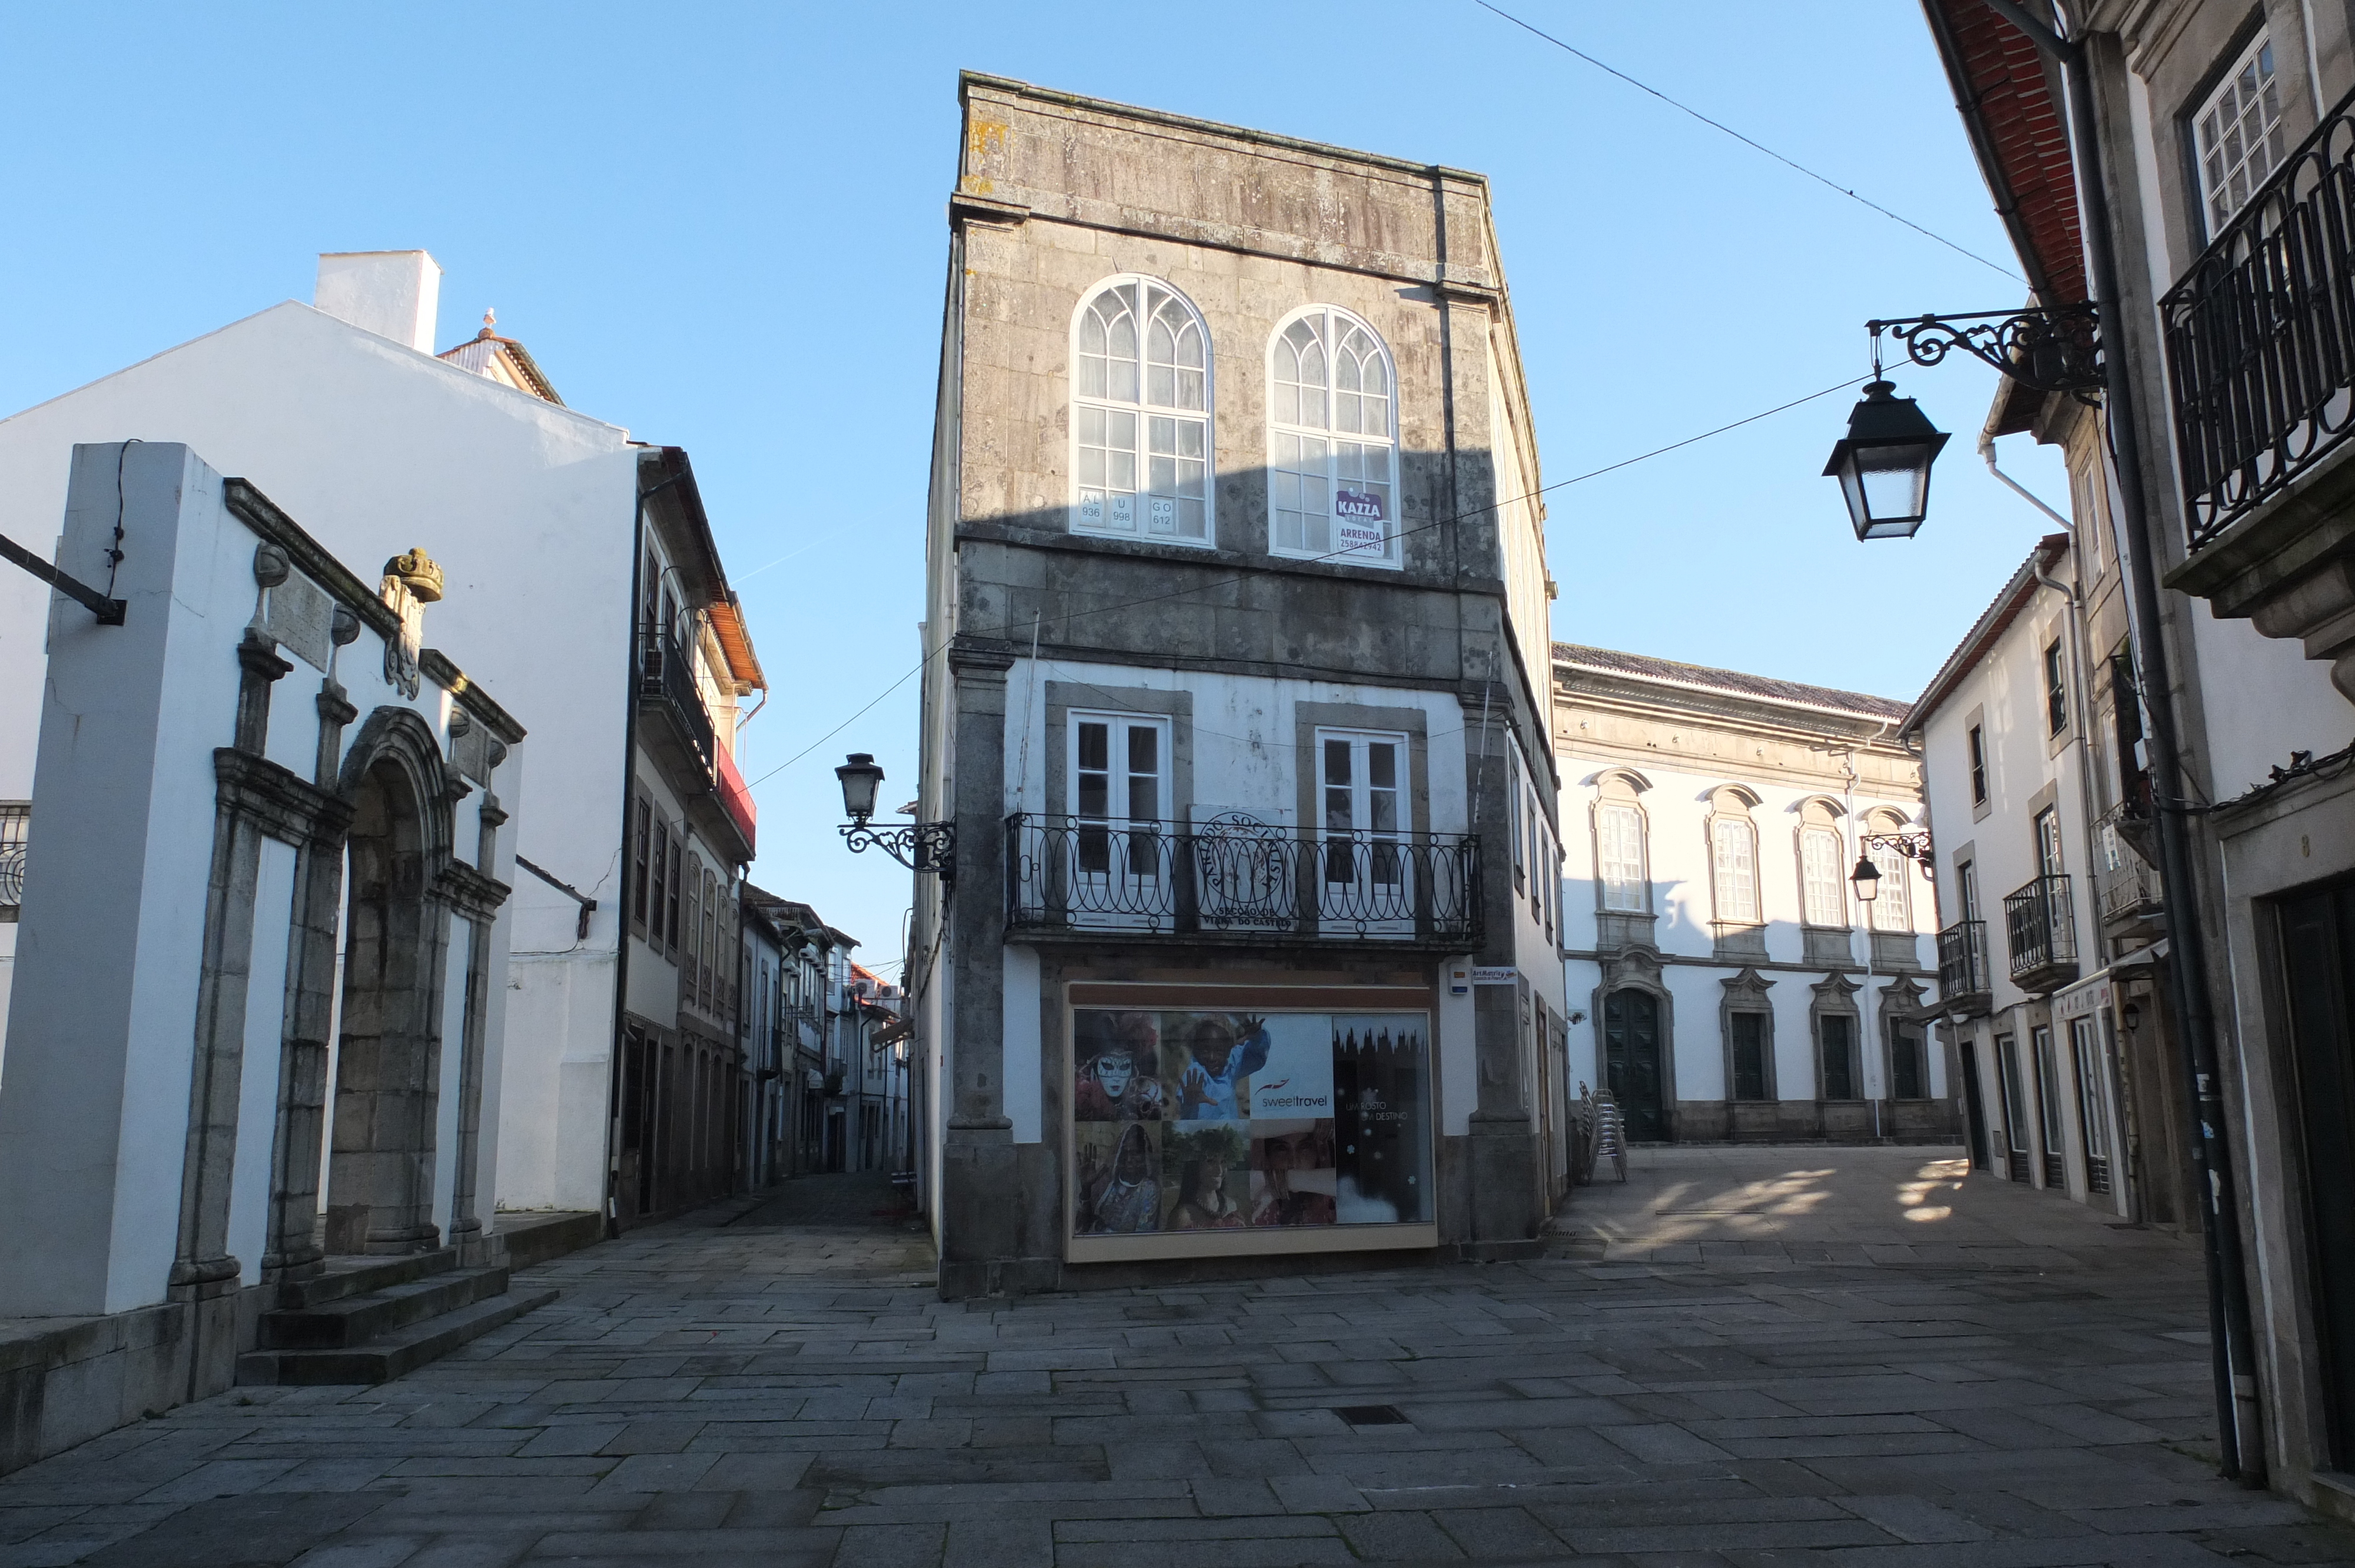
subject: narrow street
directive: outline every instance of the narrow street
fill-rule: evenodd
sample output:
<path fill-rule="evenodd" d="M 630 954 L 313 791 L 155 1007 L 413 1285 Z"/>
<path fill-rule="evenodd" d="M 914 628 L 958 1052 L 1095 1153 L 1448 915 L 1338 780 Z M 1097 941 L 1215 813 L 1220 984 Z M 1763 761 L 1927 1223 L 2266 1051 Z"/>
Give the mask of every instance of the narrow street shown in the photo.
<path fill-rule="evenodd" d="M 1547 1260 L 946 1305 L 933 1296 L 927 1238 L 891 1217 L 890 1189 L 872 1178 L 815 1179 L 570 1256 L 521 1277 L 561 1288 L 558 1301 L 413 1376 L 379 1388 L 233 1390 L 0 1479 L 0 1568 L 83 1563 L 178 1568 L 300 1563 L 305 1568 L 495 1568 L 510 1563 L 1241 1565 L 1377 1562 L 2008 1564 L 2355 1562 L 2355 1533 L 2216 1480 L 2204 1459 L 2209 1406 L 2200 1256 L 2192 1245 L 1961 1170 L 1949 1150 L 1786 1148 L 1638 1150 L 1627 1181 L 1581 1191 Z"/>

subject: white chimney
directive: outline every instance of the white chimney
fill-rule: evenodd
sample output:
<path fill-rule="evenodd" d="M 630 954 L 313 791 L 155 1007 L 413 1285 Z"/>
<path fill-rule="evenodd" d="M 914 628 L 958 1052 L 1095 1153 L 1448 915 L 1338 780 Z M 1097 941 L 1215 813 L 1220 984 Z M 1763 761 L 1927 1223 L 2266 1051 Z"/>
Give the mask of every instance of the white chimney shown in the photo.
<path fill-rule="evenodd" d="M 314 305 L 324 313 L 427 354 L 433 353 L 442 269 L 425 250 L 322 253 L 319 261 Z"/>

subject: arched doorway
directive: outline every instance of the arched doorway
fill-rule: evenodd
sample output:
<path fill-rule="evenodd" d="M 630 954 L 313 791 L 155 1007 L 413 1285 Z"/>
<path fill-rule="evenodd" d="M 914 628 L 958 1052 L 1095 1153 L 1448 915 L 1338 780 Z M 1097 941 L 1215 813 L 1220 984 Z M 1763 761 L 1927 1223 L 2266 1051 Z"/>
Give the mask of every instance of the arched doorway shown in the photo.
<path fill-rule="evenodd" d="M 1659 999 L 1645 990 L 1621 989 L 1608 994 L 1604 1006 L 1605 1084 L 1619 1107 L 1627 1139 L 1633 1141 L 1665 1141 L 1669 1135 L 1664 1096 Z"/>
<path fill-rule="evenodd" d="M 401 710 L 380 710 L 368 728 L 391 731 L 362 737 L 350 753 L 341 791 L 350 805 L 343 971 L 326 1200 L 326 1251 L 332 1255 L 396 1255 L 432 1249 L 442 1240 L 435 1219 L 434 1174 L 442 1068 L 441 1001 L 450 925 L 448 906 L 433 895 L 434 874 L 448 861 L 448 815 L 438 754 L 421 721 Z"/>

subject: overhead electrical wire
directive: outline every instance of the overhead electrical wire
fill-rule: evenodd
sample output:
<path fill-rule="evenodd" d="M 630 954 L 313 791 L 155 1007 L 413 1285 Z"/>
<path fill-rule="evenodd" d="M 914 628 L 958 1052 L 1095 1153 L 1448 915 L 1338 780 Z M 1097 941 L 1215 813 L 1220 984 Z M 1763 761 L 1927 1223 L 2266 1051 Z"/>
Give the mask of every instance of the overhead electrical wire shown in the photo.
<path fill-rule="evenodd" d="M 1816 182 L 1930 239 L 2020 283 L 2027 281 L 2016 270 L 1979 254 L 1910 219 L 1684 103 L 1486 0 L 1475 0 L 1483 8 L 1698 121 L 1734 139 Z"/>
<path fill-rule="evenodd" d="M 1528 500 L 1595 479 L 1743 427 L 1870 380 L 1870 376 L 1853 376 L 1743 418 L 1514 497 L 1507 498 L 1398 532 L 1401 539 L 1496 510 L 1513 502 Z M 799 762 L 882 702 L 947 650 L 945 640 L 882 691 L 789 758 L 747 783 L 746 789 L 753 789 Z M 1251 580 L 1249 573 L 1092 608 L 1067 611 L 1057 618 L 1064 624 L 1095 615 L 1106 614 L 1188 595 L 1209 592 Z M 967 629 L 972 635 L 991 635 L 1021 630 L 1018 621 L 995 627 Z M 1307 563 L 1328 561 L 1358 553 L 1354 550 L 1337 550 L 1305 559 Z"/>

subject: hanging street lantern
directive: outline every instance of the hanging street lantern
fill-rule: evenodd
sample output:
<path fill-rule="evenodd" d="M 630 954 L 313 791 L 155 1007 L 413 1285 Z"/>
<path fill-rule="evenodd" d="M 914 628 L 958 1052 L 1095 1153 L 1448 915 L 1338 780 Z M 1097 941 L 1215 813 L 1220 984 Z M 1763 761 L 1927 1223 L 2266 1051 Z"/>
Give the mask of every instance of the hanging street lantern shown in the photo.
<path fill-rule="evenodd" d="M 885 777 L 884 770 L 875 763 L 871 754 L 850 754 L 844 764 L 835 769 L 842 789 L 846 814 L 858 823 L 873 816 L 879 786 Z"/>
<path fill-rule="evenodd" d="M 1864 396 L 1851 413 L 1848 436 L 1837 444 L 1823 474 L 1838 479 L 1858 540 L 1912 537 L 1924 521 L 1932 465 L 1950 435 L 1936 429 L 1913 399 L 1894 397 L 1892 383 L 1878 378 L 1866 385 Z"/>
<path fill-rule="evenodd" d="M 886 775 L 869 754 L 852 754 L 835 770 L 842 789 L 845 810 L 851 821 L 837 829 L 854 853 L 875 846 L 911 870 L 939 875 L 944 884 L 954 882 L 955 871 L 955 826 L 953 821 L 916 822 L 901 828 L 876 830 L 868 825 L 875 809 L 878 789 Z"/>
<path fill-rule="evenodd" d="M 1860 854 L 1851 875 L 1851 880 L 1857 899 L 1863 905 L 1870 905 L 1877 897 L 1879 881 L 1881 874 L 1868 855 Z"/>

